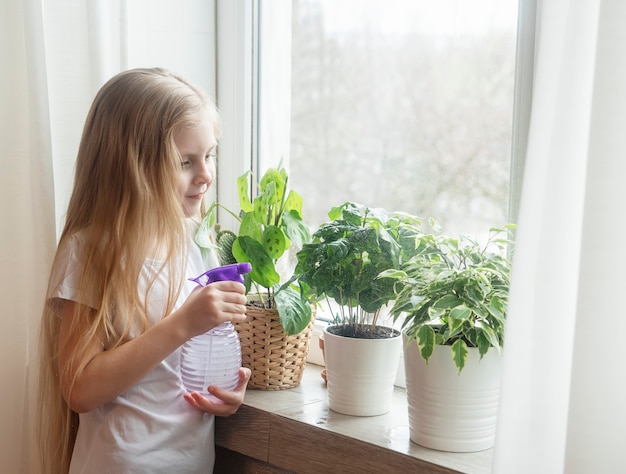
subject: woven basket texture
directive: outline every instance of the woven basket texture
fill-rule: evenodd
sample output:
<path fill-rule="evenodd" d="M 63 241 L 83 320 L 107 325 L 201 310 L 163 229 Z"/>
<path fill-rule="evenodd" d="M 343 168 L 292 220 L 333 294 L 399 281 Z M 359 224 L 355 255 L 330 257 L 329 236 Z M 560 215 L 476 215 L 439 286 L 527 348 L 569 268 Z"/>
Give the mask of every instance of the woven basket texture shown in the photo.
<path fill-rule="evenodd" d="M 234 323 L 241 342 L 242 358 L 242 365 L 251 369 L 252 374 L 248 384 L 248 388 L 264 390 L 279 390 L 297 387 L 301 381 L 306 362 L 315 315 L 313 307 L 311 322 L 301 333 L 294 335 L 285 334 L 279 320 L 278 310 L 247 305 L 247 321 Z"/>

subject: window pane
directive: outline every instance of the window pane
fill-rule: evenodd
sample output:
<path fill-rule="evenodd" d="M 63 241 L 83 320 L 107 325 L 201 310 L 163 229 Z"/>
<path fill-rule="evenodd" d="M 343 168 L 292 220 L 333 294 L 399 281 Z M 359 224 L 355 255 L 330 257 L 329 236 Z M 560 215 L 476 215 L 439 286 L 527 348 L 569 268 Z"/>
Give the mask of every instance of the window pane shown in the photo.
<path fill-rule="evenodd" d="M 294 188 L 304 195 L 305 217 L 314 227 L 326 220 L 328 209 L 350 199 L 369 206 L 410 212 L 426 219 L 432 217 L 448 232 L 484 233 L 488 228 L 507 222 L 514 77 L 517 0 L 294 0 L 292 14 L 290 179 Z"/>

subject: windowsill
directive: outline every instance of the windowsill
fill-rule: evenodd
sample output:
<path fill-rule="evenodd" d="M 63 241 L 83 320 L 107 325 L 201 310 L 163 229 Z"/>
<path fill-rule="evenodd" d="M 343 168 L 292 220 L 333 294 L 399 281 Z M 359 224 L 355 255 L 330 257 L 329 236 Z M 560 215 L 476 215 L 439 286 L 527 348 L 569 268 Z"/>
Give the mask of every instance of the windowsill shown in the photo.
<path fill-rule="evenodd" d="M 367 466 L 374 472 L 411 472 L 438 473 L 461 472 L 471 474 L 485 474 L 491 472 L 492 450 L 473 453 L 452 453 L 436 451 L 421 447 L 410 441 L 409 434 L 406 394 L 403 388 L 395 388 L 393 408 L 388 414 L 374 417 L 357 417 L 338 414 L 328 409 L 326 388 L 320 374 L 322 367 L 312 364 L 307 364 L 300 387 L 278 391 L 247 390 L 245 402 L 236 414 L 228 418 L 218 418 L 216 425 L 216 445 L 280 468 L 296 472 L 328 472 L 329 466 L 336 472 L 348 472 L 356 466 Z"/>

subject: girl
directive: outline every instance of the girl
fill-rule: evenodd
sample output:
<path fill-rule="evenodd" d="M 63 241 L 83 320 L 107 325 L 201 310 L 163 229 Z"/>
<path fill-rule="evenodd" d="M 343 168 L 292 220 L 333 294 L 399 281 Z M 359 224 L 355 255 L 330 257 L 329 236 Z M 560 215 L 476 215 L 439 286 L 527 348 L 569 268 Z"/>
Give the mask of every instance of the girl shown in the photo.
<path fill-rule="evenodd" d="M 211 473 L 214 461 L 214 416 L 229 416 L 242 404 L 250 371 L 240 368 L 238 386 L 231 392 L 214 387 L 208 389 L 219 401 L 185 392 L 179 370 L 180 346 L 187 340 L 226 321 L 245 321 L 245 289 L 238 282 L 217 282 L 200 289 L 187 280 L 218 264 L 214 257 L 206 261 L 192 239 L 203 209 L 203 197 L 215 178 L 214 154 L 221 127 L 215 106 L 200 91 L 181 78 L 161 69 L 137 69 L 118 74 L 100 89 L 88 114 L 77 157 L 74 187 L 52 269 L 42 324 L 42 369 L 39 400 L 41 463 L 48 472 L 122 473 Z"/>

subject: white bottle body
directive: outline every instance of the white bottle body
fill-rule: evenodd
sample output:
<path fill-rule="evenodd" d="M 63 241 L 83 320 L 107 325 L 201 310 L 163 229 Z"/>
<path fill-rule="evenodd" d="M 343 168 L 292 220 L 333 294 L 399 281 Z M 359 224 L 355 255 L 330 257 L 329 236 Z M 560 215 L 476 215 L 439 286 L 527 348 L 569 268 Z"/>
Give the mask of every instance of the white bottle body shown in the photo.
<path fill-rule="evenodd" d="M 182 346 L 181 355 L 181 372 L 183 383 L 188 392 L 199 392 L 206 396 L 208 395 L 207 389 L 208 385 L 215 385 L 226 390 L 233 390 L 237 385 L 239 378 L 238 372 L 241 365 L 241 349 L 239 337 L 232 323 L 226 322 L 209 331 L 190 339 Z"/>

